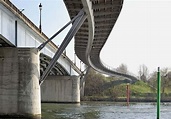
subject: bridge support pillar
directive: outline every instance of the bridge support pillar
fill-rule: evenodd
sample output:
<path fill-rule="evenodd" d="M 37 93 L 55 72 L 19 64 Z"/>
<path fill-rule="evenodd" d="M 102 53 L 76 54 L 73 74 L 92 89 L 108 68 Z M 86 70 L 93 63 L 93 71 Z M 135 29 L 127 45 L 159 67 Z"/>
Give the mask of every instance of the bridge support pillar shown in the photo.
<path fill-rule="evenodd" d="M 84 92 L 85 84 L 85 80 L 82 78 L 80 82 L 80 94 L 81 100 L 84 96 Z"/>
<path fill-rule="evenodd" d="M 40 75 L 39 70 L 40 72 L 39 65 L 39 53 L 37 49 L 31 48 L 2 48 L 1 46 L 0 51 L 0 109 L 0 117 L 9 117 L 13 118 L 18 117 L 23 117 L 36 118 L 41 116 L 41 109 L 40 92 L 39 79 Z"/>
<path fill-rule="evenodd" d="M 78 76 L 48 76 L 46 80 L 41 86 L 41 96 L 42 102 L 55 102 L 78 103 L 80 102 L 80 77 Z"/>

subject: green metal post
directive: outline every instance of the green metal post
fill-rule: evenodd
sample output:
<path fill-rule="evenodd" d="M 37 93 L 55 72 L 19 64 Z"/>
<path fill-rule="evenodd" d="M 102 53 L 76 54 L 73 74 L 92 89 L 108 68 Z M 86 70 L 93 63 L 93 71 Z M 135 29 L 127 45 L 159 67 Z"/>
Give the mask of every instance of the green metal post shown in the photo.
<path fill-rule="evenodd" d="M 160 67 L 158 67 L 157 78 L 157 119 L 161 118 L 160 117 L 160 102 L 161 98 L 160 96 L 161 92 L 160 94 L 161 82 L 160 69 Z"/>

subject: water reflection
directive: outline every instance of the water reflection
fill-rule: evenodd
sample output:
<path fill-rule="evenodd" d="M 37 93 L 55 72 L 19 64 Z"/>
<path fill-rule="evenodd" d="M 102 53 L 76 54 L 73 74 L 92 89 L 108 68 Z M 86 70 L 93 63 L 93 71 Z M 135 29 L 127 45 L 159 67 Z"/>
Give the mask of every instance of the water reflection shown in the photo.
<path fill-rule="evenodd" d="M 42 106 L 42 119 L 155 119 L 156 117 L 156 105 L 151 103 L 131 103 L 129 107 L 126 106 L 126 103 L 122 103 L 106 102 L 81 102 L 81 104 L 53 104 L 43 103 Z M 171 115 L 171 104 L 169 103 L 168 103 L 164 105 L 161 105 L 161 117 L 164 119 L 170 119 Z"/>
<path fill-rule="evenodd" d="M 24 117 L 26 116 L 22 117 L 24 116 L 11 116 L 7 115 L 5 116 L 1 116 L 0 119 L 41 119 L 41 116 L 38 116 L 34 117 L 30 116 Z"/>
<path fill-rule="evenodd" d="M 41 119 L 155 119 L 156 117 L 156 103 L 131 103 L 129 107 L 125 105 L 127 104 L 125 103 L 103 102 L 81 102 L 81 104 L 76 104 L 48 103 L 42 103 L 42 117 Z M 171 103 L 165 103 L 161 105 L 161 119 L 170 119 L 171 115 Z M 13 117 L 14 118 L 0 118 L 1 119 L 18 119 Z M 21 119 L 34 119 L 29 117 L 27 118 L 18 118 Z M 39 119 L 41 118 L 33 118 L 35 119 Z"/>
<path fill-rule="evenodd" d="M 89 107 L 85 105 L 75 104 L 51 104 L 45 103 L 43 104 L 42 105 L 42 119 L 85 119 L 83 118 L 87 119 L 94 118 L 99 118 L 99 110 L 96 110 L 92 109 Z"/>

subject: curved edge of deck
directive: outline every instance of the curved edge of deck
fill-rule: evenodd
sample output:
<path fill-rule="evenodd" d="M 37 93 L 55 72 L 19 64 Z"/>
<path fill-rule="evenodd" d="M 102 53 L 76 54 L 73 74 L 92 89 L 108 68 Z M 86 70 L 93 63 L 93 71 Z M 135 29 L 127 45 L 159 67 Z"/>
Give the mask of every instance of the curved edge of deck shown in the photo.
<path fill-rule="evenodd" d="M 112 68 L 110 68 L 103 63 L 102 62 L 100 58 L 100 53 L 108 38 L 108 37 L 112 30 L 117 20 L 122 8 L 123 4 L 123 0 L 114 0 L 116 1 L 110 0 L 78 0 L 72 1 L 68 0 L 64 0 L 64 2 L 67 8 L 67 9 L 71 19 L 72 18 L 83 8 L 88 16 L 88 17 L 83 24 L 79 30 L 75 37 L 75 52 L 79 59 L 81 59 L 85 64 L 102 73 L 107 74 L 113 76 L 121 76 L 132 80 L 131 83 L 137 82 L 137 78 L 131 74 L 126 74 L 119 72 L 118 72 Z"/>

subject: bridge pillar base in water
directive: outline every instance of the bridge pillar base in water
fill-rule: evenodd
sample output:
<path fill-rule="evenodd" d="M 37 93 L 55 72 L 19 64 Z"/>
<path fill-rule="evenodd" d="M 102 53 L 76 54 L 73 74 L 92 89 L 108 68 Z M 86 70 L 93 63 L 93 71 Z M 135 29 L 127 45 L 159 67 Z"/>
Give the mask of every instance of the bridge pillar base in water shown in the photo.
<path fill-rule="evenodd" d="M 78 76 L 48 76 L 46 80 L 45 80 L 41 86 L 41 98 L 42 102 L 56 102 L 73 103 L 79 103 L 80 101 L 80 77 Z"/>
<path fill-rule="evenodd" d="M 34 48 L 11 48 L 13 47 L 6 48 L 2 48 L 1 46 L 0 51 L 0 117 L 8 117 L 13 118 L 17 117 L 17 118 L 21 117 L 38 118 L 41 116 L 41 106 L 40 95 L 39 76 L 40 78 L 39 54 L 38 50 Z"/>
<path fill-rule="evenodd" d="M 85 86 L 85 80 L 83 83 L 81 80 L 80 84 L 81 82 L 80 86 L 81 84 L 80 89 L 80 94 L 81 100 L 84 96 L 84 92 Z"/>

